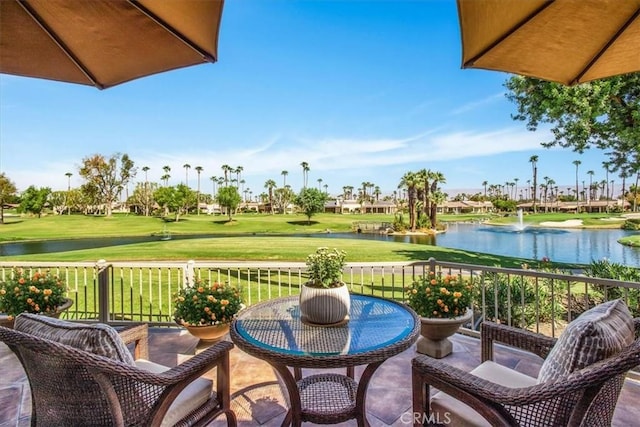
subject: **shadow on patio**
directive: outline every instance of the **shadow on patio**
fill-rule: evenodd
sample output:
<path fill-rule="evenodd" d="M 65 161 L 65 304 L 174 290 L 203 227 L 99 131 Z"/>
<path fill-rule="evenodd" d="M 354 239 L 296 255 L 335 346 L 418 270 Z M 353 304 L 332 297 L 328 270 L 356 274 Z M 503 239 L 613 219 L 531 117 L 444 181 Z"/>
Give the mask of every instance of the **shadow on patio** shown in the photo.
<path fill-rule="evenodd" d="M 279 426 L 285 415 L 286 405 L 272 369 L 268 364 L 234 348 L 231 353 L 231 378 L 232 408 L 236 412 L 240 426 Z M 370 385 L 367 401 L 368 419 L 372 427 L 411 425 L 411 360 L 416 354 L 414 346 L 385 362 L 375 374 Z M 17 360 L 4 344 L 0 343 L 0 364 L 2 371 L 0 378 L 0 426 L 30 426 L 30 397 L 28 384 L 24 372 Z M 149 340 L 150 357 L 152 361 L 172 367 L 199 350 L 198 341 L 185 331 L 175 328 L 151 328 Z M 613 425 L 622 427 L 637 425 L 640 418 L 640 408 L 637 404 L 640 399 L 640 382 L 626 379 L 614 416 Z M 454 338 L 454 353 L 443 360 L 462 369 L 470 370 L 480 363 L 480 340 L 458 334 Z M 532 355 L 518 351 L 505 349 L 496 351 L 496 361 L 526 374 L 536 376 L 543 360 Z M 227 426 L 223 416 L 209 425 L 216 426 Z M 356 423 L 352 421 L 342 424 L 351 425 Z M 356 368 L 356 376 L 361 373 Z"/>

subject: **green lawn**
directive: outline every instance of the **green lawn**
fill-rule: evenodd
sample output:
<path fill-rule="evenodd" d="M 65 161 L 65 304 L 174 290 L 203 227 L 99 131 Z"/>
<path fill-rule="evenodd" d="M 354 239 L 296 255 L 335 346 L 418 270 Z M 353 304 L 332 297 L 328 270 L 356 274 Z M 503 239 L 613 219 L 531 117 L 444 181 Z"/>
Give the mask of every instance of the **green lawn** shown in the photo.
<path fill-rule="evenodd" d="M 286 235 L 303 233 L 350 232 L 355 221 L 390 222 L 394 219 L 392 215 L 351 215 L 321 214 L 313 217 L 309 223 L 304 215 L 238 214 L 229 222 L 225 216 L 195 215 L 184 216 L 179 222 L 166 222 L 160 218 L 131 215 L 115 215 L 110 218 L 100 216 L 66 215 L 58 216 L 48 215 L 41 218 L 14 216 L 5 216 L 5 224 L 0 225 L 0 242 L 72 238 L 160 235 L 166 228 L 173 236 L 192 234 L 215 234 L 223 237 L 184 240 L 178 239 L 93 249 L 33 255 L 3 257 L 3 260 L 57 261 L 136 260 L 177 260 L 192 259 L 302 261 L 319 246 L 339 247 L 348 253 L 348 262 L 425 260 L 432 256 L 440 260 L 483 265 L 500 265 L 506 267 L 518 267 L 524 262 L 531 264 L 535 261 L 416 244 L 361 240 L 290 237 Z M 604 215 L 538 214 L 526 216 L 526 223 L 538 223 L 544 221 L 559 221 L 580 217 L 588 221 L 596 221 Z M 487 215 L 441 215 L 440 220 L 444 222 L 458 220 L 469 221 L 487 219 Z M 506 218 L 493 218 L 492 223 L 506 224 L 514 222 L 518 219 L 514 216 Z"/>

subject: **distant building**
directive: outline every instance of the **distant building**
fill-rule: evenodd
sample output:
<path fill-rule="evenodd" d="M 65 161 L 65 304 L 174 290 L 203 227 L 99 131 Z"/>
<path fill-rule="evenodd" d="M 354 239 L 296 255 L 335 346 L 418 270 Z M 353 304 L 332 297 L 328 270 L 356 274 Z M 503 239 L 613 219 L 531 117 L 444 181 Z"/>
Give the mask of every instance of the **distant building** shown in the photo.
<path fill-rule="evenodd" d="M 367 213 L 394 214 L 397 210 L 397 205 L 392 201 L 379 201 L 361 203 L 354 199 L 343 200 L 342 197 L 334 200 L 331 200 L 325 203 L 325 212 L 330 213 L 344 214 L 347 213 Z"/>

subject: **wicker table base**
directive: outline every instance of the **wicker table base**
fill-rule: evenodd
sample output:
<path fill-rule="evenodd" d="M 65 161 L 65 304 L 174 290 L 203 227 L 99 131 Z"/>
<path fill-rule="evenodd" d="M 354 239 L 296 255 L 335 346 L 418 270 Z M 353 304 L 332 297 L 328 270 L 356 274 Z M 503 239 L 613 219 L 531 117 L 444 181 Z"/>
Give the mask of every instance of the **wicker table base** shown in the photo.
<path fill-rule="evenodd" d="M 320 327 L 307 324 L 301 318 L 297 297 L 280 298 L 264 302 L 248 308 L 234 321 L 230 330 L 230 338 L 242 350 L 269 363 L 274 369 L 283 387 L 283 392 L 289 404 L 289 410 L 281 425 L 299 427 L 304 421 L 319 424 L 333 424 L 355 419 L 359 427 L 370 427 L 366 417 L 366 399 L 368 387 L 373 375 L 382 363 L 391 357 L 407 349 L 418 338 L 420 325 L 418 316 L 410 309 L 399 303 L 370 296 L 352 295 L 349 322 L 341 326 Z M 302 378 L 302 368 L 311 368 L 315 370 L 332 370 Z M 362 373 L 356 380 L 354 373 L 356 366 L 365 366 Z M 335 369 L 346 369 L 346 375 L 335 373 Z"/>

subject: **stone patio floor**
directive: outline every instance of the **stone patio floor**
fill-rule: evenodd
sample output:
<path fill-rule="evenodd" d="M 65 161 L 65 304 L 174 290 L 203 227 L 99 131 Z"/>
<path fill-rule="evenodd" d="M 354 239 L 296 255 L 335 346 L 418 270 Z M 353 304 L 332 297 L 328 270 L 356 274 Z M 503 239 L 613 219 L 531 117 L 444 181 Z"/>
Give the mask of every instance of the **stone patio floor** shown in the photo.
<path fill-rule="evenodd" d="M 234 348 L 231 354 L 231 377 L 232 407 L 237 416 L 240 427 L 259 426 L 280 426 L 286 411 L 286 405 L 272 369 L 268 364 Z M 411 402 L 411 359 L 416 355 L 415 345 L 404 352 L 386 361 L 375 374 L 370 385 L 367 400 L 367 413 L 371 427 L 405 426 L 410 424 Z M 0 342 L 0 427 L 30 426 L 31 399 L 27 379 L 17 359 L 4 344 Z M 150 360 L 169 366 L 174 366 L 197 352 L 199 348 L 199 342 L 187 333 L 176 328 L 151 328 L 149 342 Z M 640 426 L 640 382 L 627 378 L 614 415 L 613 425 L 619 427 Z M 480 363 L 480 343 L 478 339 L 457 334 L 453 339 L 455 351 L 444 360 L 462 369 L 471 370 Z M 542 360 L 530 354 L 504 348 L 496 351 L 496 361 L 529 375 L 536 376 Z M 213 422 L 211 426 L 227 426 L 223 415 Z M 340 424 L 344 426 L 356 425 L 354 420 Z M 356 369 L 356 375 L 360 374 L 361 369 Z"/>

